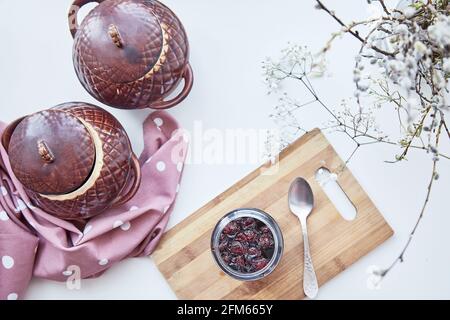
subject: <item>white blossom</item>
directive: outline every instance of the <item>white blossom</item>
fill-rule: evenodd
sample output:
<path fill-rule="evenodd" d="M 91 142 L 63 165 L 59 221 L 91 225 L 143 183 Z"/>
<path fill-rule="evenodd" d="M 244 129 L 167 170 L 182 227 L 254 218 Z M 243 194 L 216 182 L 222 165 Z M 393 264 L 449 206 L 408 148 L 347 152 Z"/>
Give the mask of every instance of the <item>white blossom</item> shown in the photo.
<path fill-rule="evenodd" d="M 423 42 L 419 41 L 417 41 L 414 43 L 414 47 L 417 52 L 422 55 L 425 55 L 427 52 L 428 51 L 426 46 Z"/>
<path fill-rule="evenodd" d="M 410 18 L 416 14 L 416 9 L 414 7 L 410 6 L 406 7 L 403 11 L 403 13 L 406 18 Z"/>
<path fill-rule="evenodd" d="M 439 89 L 444 89 L 446 86 L 446 80 L 443 75 L 442 72 L 438 71 L 439 70 L 434 70 L 433 73 L 433 78 L 434 86 Z"/>
<path fill-rule="evenodd" d="M 409 33 L 408 27 L 404 24 L 400 24 L 396 26 L 395 25 L 394 32 L 400 34 L 405 35 Z"/>
<path fill-rule="evenodd" d="M 443 65 L 442 67 L 445 72 L 450 73 L 450 58 L 444 58 L 443 61 Z"/>
<path fill-rule="evenodd" d="M 412 82 L 410 78 L 406 77 L 404 77 L 399 80 L 399 85 L 406 89 L 408 89 L 412 86 Z"/>
<path fill-rule="evenodd" d="M 450 45 L 450 20 L 448 16 L 443 15 L 439 15 L 437 19 L 437 22 L 433 24 L 428 27 L 428 31 L 430 38 L 436 42 L 442 49 L 446 46 Z"/>

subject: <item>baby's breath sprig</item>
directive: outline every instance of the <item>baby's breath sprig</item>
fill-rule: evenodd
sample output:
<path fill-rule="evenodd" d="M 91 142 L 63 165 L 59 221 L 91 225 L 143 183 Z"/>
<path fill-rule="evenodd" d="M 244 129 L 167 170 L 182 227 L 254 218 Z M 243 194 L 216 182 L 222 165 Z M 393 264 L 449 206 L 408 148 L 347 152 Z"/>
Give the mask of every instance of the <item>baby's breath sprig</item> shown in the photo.
<path fill-rule="evenodd" d="M 439 159 L 450 160 L 450 156 L 440 151 L 444 142 L 448 147 L 450 140 L 449 125 L 446 118 L 449 111 L 450 46 L 450 6 L 448 0 L 426 0 L 400 1 L 400 5 L 395 8 L 389 8 L 383 0 L 369 0 L 372 5 L 377 3 L 381 7 L 379 16 L 360 21 L 354 21 L 347 24 L 332 10 L 325 6 L 320 0 L 316 0 L 316 8 L 325 12 L 339 24 L 341 28 L 333 33 L 319 53 L 313 54 L 304 46 L 290 44 L 283 50 L 279 59 L 267 58 L 263 64 L 264 78 L 270 94 L 282 92 L 283 83 L 289 79 L 297 81 L 301 89 L 310 96 L 304 101 L 297 101 L 284 92 L 280 94 L 280 99 L 271 116 L 279 126 L 282 133 L 277 145 L 284 149 L 300 135 L 311 130 L 302 123 L 302 112 L 313 105 L 319 106 L 327 113 L 328 119 L 321 126 L 322 130 L 342 133 L 351 140 L 355 147 L 346 160 L 346 166 L 361 147 L 377 144 L 389 144 L 401 150 L 386 162 L 397 163 L 407 160 L 412 150 L 424 151 L 431 156 L 431 176 L 426 188 L 425 199 L 416 222 L 402 251 L 388 268 L 374 268 L 371 277 L 379 282 L 400 262 L 402 262 L 426 210 L 434 183 L 439 177 L 437 170 Z M 344 100 L 335 108 L 328 106 L 319 96 L 312 84 L 312 79 L 324 75 L 326 71 L 326 57 L 336 39 L 348 33 L 361 44 L 355 58 L 353 77 L 355 87 L 354 98 Z M 399 135 L 385 134 L 376 120 L 376 115 L 379 110 L 392 112 L 393 120 L 397 122 Z M 357 29 L 364 27 L 364 34 Z"/>

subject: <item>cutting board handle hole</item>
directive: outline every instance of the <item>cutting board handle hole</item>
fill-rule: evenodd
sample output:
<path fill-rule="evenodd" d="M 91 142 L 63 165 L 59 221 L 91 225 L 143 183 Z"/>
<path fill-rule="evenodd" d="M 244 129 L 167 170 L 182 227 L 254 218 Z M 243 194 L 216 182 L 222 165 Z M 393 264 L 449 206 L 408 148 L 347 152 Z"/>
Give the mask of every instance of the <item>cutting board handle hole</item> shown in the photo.
<path fill-rule="evenodd" d="M 342 217 L 346 220 L 350 221 L 356 219 L 357 211 L 354 205 L 348 196 L 342 188 L 338 182 L 336 174 L 331 173 L 326 167 L 322 167 L 317 170 L 315 174 L 315 178 L 326 194 L 330 200 L 334 205 Z"/>

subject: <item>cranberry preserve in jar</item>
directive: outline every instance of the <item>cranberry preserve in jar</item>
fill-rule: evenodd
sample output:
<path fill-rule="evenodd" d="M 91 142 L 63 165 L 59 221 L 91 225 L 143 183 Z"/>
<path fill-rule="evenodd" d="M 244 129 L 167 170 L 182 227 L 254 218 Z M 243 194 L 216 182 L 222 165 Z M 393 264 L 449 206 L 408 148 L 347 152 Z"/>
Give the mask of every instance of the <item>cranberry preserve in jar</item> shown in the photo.
<path fill-rule="evenodd" d="M 211 245 L 213 256 L 220 268 L 227 274 L 237 279 L 247 281 L 260 279 L 266 276 L 272 272 L 280 261 L 283 249 L 283 240 L 280 228 L 272 217 L 266 213 L 257 209 L 246 208 L 233 211 L 224 216 L 217 224 L 212 234 Z"/>

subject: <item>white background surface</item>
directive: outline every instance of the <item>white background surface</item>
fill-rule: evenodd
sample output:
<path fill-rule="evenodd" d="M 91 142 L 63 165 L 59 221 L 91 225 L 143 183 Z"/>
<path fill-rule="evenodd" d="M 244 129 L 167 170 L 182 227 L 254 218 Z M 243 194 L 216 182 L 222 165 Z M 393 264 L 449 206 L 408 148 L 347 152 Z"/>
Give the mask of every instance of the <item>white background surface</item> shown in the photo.
<path fill-rule="evenodd" d="M 192 130 L 195 121 L 203 121 L 203 128 L 269 128 L 274 126 L 268 117 L 277 99 L 267 95 L 261 76 L 261 61 L 267 56 L 275 56 L 289 41 L 307 45 L 314 51 L 320 50 L 332 31 L 338 30 L 337 24 L 324 13 L 314 9 L 314 1 L 222 0 L 164 0 L 166 4 L 180 17 L 190 37 L 192 66 L 195 72 L 195 86 L 190 96 L 178 107 L 170 111 L 186 129 Z M 399 253 L 416 218 L 424 198 L 430 163 L 426 156 L 417 154 L 404 164 L 394 165 L 382 162 L 393 157 L 395 150 L 387 146 L 376 146 L 359 152 L 349 167 L 396 232 L 394 237 L 321 288 L 319 299 L 344 298 L 446 298 L 450 298 L 450 216 L 444 193 L 448 196 L 450 171 L 449 162 L 440 162 L 440 176 L 432 195 L 432 201 L 404 263 L 396 268 L 383 283 L 381 290 L 372 291 L 366 288 L 367 266 L 374 265 L 386 266 Z M 0 54 L 0 120 L 7 122 L 23 115 L 67 101 L 87 101 L 100 105 L 83 90 L 74 73 L 71 58 L 72 40 L 67 25 L 67 12 L 70 2 L 66 0 L 18 1 L 0 0 L 1 49 Z M 82 281 L 82 289 L 69 291 L 64 284 L 38 279 L 32 281 L 25 299 L 173 299 L 174 294 L 149 257 L 125 261 L 115 266 L 99 279 Z M 170 227 L 177 223 L 255 168 L 257 164 L 237 165 L 187 164 L 178 200 L 170 222 Z M 332 105 L 353 94 L 352 73 L 353 57 L 358 45 L 353 38 L 344 37 L 334 48 L 330 56 L 330 70 L 334 76 L 315 81 L 315 86 L 324 100 Z M 141 124 L 149 111 L 123 111 L 110 109 L 126 127 L 137 153 L 142 149 Z M 364 17 L 367 13 L 365 0 L 325 1 L 347 21 Z M 328 135 L 341 157 L 347 156 L 353 146 L 338 135 Z M 322 124 L 323 119 L 315 119 L 306 125 Z"/>

